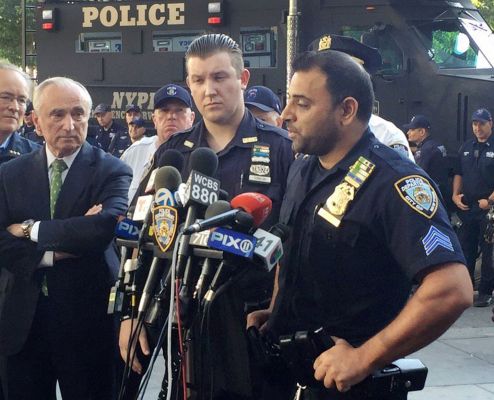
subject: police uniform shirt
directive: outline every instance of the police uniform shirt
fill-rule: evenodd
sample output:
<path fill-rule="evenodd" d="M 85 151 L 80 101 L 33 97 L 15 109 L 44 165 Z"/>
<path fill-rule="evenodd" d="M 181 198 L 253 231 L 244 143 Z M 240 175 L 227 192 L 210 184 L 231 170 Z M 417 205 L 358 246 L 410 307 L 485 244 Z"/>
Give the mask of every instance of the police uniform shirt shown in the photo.
<path fill-rule="evenodd" d="M 494 190 L 494 134 L 492 134 L 486 142 L 479 142 L 475 139 L 465 142 L 459 150 L 459 169 L 456 173 L 462 176 L 462 184 L 464 197 L 462 201 L 471 207 L 478 207 L 478 200 L 488 198 Z"/>
<path fill-rule="evenodd" d="M 280 208 L 286 186 L 286 180 L 289 168 L 293 160 L 293 154 L 290 141 L 285 130 L 263 123 L 246 110 L 243 118 L 232 141 L 222 150 L 218 153 L 219 163 L 215 178 L 219 180 L 222 188 L 228 192 L 230 199 L 241 193 L 248 192 L 256 192 L 263 193 L 273 201 L 273 210 L 263 226 L 268 228 L 277 222 Z M 177 149 L 185 156 L 185 165 L 182 175 L 184 182 L 188 179 L 190 172 L 189 158 L 192 151 L 199 147 L 209 147 L 206 138 L 206 128 L 204 122 L 200 121 L 189 130 L 174 135 L 156 151 L 154 160 L 158 160 L 163 152 L 169 149 Z"/>
<path fill-rule="evenodd" d="M 35 150 L 38 150 L 41 146 L 23 137 L 15 131 L 0 145 L 0 164 L 4 163 L 23 154 L 29 153 Z"/>
<path fill-rule="evenodd" d="M 450 194 L 448 178 L 448 166 L 446 157 L 447 155 L 445 147 L 437 142 L 429 136 L 417 145 L 417 149 L 415 156 L 416 163 L 425 171 L 429 174 L 432 179 L 439 185 L 444 196 L 445 192 Z"/>
<path fill-rule="evenodd" d="M 96 140 L 100 148 L 109 153 L 119 158 L 123 153 L 131 144 L 130 138 L 125 128 L 113 121 L 112 124 L 108 130 L 100 126 L 97 135 Z"/>
<path fill-rule="evenodd" d="M 408 298 L 412 282 L 417 273 L 433 265 L 456 261 L 465 262 L 456 236 L 451 227 L 445 210 L 438 200 L 437 190 L 420 168 L 376 140 L 373 134 L 368 130 L 345 158 L 330 170 L 325 171 L 315 156 L 299 157 L 292 165 L 288 179 L 289 183 L 280 214 L 280 221 L 291 226 L 291 237 L 285 247 L 285 255 L 280 270 L 279 291 L 269 327 L 275 335 L 290 334 L 298 330 L 315 329 L 324 325 L 332 335 L 344 338 L 355 345 L 362 342 L 384 328 L 401 310 Z M 349 203 L 338 228 L 317 213 L 361 155 L 376 166 Z"/>

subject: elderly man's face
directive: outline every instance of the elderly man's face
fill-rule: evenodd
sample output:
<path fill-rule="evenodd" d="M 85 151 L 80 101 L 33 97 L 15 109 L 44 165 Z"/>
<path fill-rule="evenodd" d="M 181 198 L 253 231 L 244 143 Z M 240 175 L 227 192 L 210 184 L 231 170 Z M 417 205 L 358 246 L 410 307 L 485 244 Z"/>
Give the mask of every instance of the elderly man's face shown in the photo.
<path fill-rule="evenodd" d="M 23 119 L 26 108 L 29 95 L 29 89 L 26 80 L 17 72 L 13 70 L 1 69 L 0 72 L 0 143 L 3 141 L 2 138 L 7 136 L 18 129 Z"/>
<path fill-rule="evenodd" d="M 75 85 L 67 86 L 62 86 L 50 85 L 42 92 L 33 116 L 37 132 L 43 136 L 50 151 L 57 157 L 64 157 L 74 153 L 83 143 L 87 137 L 88 121 L 90 112 L 89 107 L 79 87 Z"/>

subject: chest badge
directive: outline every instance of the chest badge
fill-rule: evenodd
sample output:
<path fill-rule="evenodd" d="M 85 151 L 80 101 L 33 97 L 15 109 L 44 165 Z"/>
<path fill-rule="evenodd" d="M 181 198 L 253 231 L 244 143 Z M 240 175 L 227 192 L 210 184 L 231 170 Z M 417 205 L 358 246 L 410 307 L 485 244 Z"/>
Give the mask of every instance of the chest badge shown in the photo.
<path fill-rule="evenodd" d="M 251 164 L 249 170 L 249 176 L 248 178 L 250 182 L 267 184 L 271 183 L 270 156 L 270 146 L 266 144 L 255 144 L 252 148 Z"/>
<path fill-rule="evenodd" d="M 341 183 L 337 185 L 333 193 L 328 198 L 323 206 L 319 208 L 318 215 L 334 226 L 339 227 L 349 205 L 355 198 L 358 191 L 374 170 L 375 166 L 372 162 L 363 157 L 360 157 L 350 168 L 347 174 L 341 182 Z"/>
<path fill-rule="evenodd" d="M 431 219 L 436 213 L 438 206 L 438 197 L 435 190 L 427 179 L 418 175 L 411 175 L 398 180 L 394 185 L 400 196 L 407 205 L 415 211 L 429 219 Z"/>

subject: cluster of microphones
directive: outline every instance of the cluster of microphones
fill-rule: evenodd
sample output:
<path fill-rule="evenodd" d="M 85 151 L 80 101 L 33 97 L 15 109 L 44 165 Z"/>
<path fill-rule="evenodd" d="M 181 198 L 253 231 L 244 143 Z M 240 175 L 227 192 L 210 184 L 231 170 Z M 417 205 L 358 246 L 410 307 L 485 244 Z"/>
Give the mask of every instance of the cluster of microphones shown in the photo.
<path fill-rule="evenodd" d="M 112 290 L 108 312 L 121 312 L 123 294 L 132 287 L 133 275 L 140 267 L 147 270 L 147 278 L 140 299 L 138 312 L 145 312 L 165 269 L 162 265 L 172 258 L 172 249 L 178 239 L 178 253 L 174 269 L 183 286 L 194 289 L 194 294 L 203 293 L 206 301 L 212 297 L 212 291 L 221 279 L 222 271 L 230 265 L 241 263 L 242 259 L 250 260 L 253 266 L 257 265 L 269 271 L 277 264 L 283 254 L 282 243 L 288 234 L 286 225 L 278 224 L 267 231 L 258 227 L 268 218 L 272 208 L 272 200 L 263 194 L 250 192 L 237 195 L 229 202 L 225 200 L 229 195 L 220 188 L 220 182 L 213 177 L 218 165 L 218 157 L 210 148 L 198 148 L 190 154 L 190 174 L 186 183 L 182 182 L 181 173 L 184 163 L 184 156 L 176 150 L 167 150 L 158 161 L 158 168 L 151 173 L 144 195 L 138 197 L 135 207 L 130 208 L 127 216 L 120 218 L 116 228 L 117 243 L 121 249 L 121 266 L 118 280 Z M 222 259 L 211 281 L 209 290 L 203 290 L 207 275 L 212 273 L 210 266 L 212 259 Z M 143 266 L 139 256 L 143 250 L 154 253 L 150 266 Z M 204 257 L 200 273 L 192 272 L 194 257 Z M 133 249 L 137 249 L 137 258 L 132 258 Z M 198 276 L 196 283 L 190 280 Z"/>

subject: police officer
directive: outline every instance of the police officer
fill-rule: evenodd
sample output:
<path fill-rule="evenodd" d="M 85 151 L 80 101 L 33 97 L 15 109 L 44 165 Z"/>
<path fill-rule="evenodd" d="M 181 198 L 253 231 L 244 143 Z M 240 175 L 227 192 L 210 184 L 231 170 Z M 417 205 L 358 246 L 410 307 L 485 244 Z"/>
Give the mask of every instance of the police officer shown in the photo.
<path fill-rule="evenodd" d="M 253 86 L 246 90 L 244 96 L 244 101 L 246 106 L 255 117 L 268 124 L 282 128 L 282 121 L 280 117 L 281 111 L 281 104 L 280 100 L 272 90 L 264 86 Z"/>
<path fill-rule="evenodd" d="M 98 104 L 94 110 L 94 114 L 99 125 L 99 130 L 96 139 L 100 148 L 109 153 L 119 158 L 130 145 L 131 141 L 127 132 L 124 127 L 123 127 L 113 120 L 113 116 L 110 105 L 105 104 Z"/>
<path fill-rule="evenodd" d="M 138 105 L 134 104 L 130 104 L 126 106 L 125 111 L 125 117 L 126 123 L 128 127 L 128 131 L 130 132 L 130 126 L 132 122 L 133 121 L 138 118 L 142 118 L 141 108 Z"/>
<path fill-rule="evenodd" d="M 357 62 L 362 65 L 371 76 L 380 70 L 382 63 L 382 57 L 377 49 L 366 45 L 350 37 L 335 35 L 325 35 L 313 41 L 309 46 L 309 50 L 320 51 L 325 51 L 329 49 L 343 52 L 351 56 Z M 393 123 L 373 113 L 370 118 L 369 122 L 369 126 L 373 133 L 380 142 L 394 149 L 402 155 L 413 161 L 415 161 L 405 134 Z"/>
<path fill-rule="evenodd" d="M 190 173 L 189 159 L 192 151 L 200 147 L 209 147 L 218 154 L 219 166 L 215 177 L 221 182 L 221 188 L 227 191 L 231 198 L 243 192 L 258 192 L 266 195 L 273 201 L 273 209 L 265 225 L 269 227 L 277 222 L 289 167 L 294 157 L 286 131 L 258 120 L 245 108 L 243 94 L 251 74 L 245 69 L 241 49 L 234 40 L 223 34 L 208 34 L 195 39 L 190 45 L 186 53 L 187 82 L 196 106 L 203 119 L 189 130 L 175 134 L 156 151 L 155 161 L 168 149 L 177 149 L 185 156 L 185 165 L 182 175 L 185 181 Z M 215 326 L 215 333 L 211 338 L 212 351 L 208 353 L 221 361 L 214 364 L 215 384 L 212 390 L 214 399 L 222 393 L 229 398 L 239 399 L 251 395 L 250 376 L 244 365 L 247 355 L 247 344 L 243 336 L 244 324 L 243 310 L 234 308 L 240 302 L 258 302 L 270 297 L 273 278 L 264 273 L 246 275 L 215 301 L 215 310 L 211 311 L 211 326 Z M 229 332 L 229 342 L 224 341 L 224 332 Z M 242 362 L 232 362 L 232 353 Z M 224 314 L 218 313 L 218 309 L 227 310 Z"/>
<path fill-rule="evenodd" d="M 490 206 L 494 205 L 494 137 L 492 133 L 492 115 L 485 107 L 475 111 L 472 116 L 472 127 L 475 138 L 464 143 L 459 151 L 459 169 L 455 174 L 453 184 L 453 201 L 457 208 L 458 215 L 462 223 L 458 234 L 466 259 L 471 278 L 474 279 L 475 265 L 479 246 L 482 254 L 481 277 L 478 297 L 474 303 L 475 307 L 487 307 L 492 301 L 492 292 L 494 288 L 493 245 L 484 240 L 484 234 L 486 226 L 486 215 Z"/>
<path fill-rule="evenodd" d="M 410 123 L 403 126 L 407 133 L 409 141 L 416 144 L 417 149 L 414 155 L 416 163 L 438 184 L 445 201 L 451 197 L 450 185 L 448 183 L 448 176 L 447 155 L 446 148 L 431 137 L 431 124 L 425 115 L 416 115 L 411 119 Z"/>
<path fill-rule="evenodd" d="M 39 145 L 21 136 L 17 131 L 22 120 L 28 104 L 28 99 L 32 84 L 30 78 L 21 70 L 13 65 L 6 63 L 0 63 L 0 164 L 6 162 L 23 154 L 39 149 Z"/>
<path fill-rule="evenodd" d="M 368 128 L 373 102 L 373 92 L 369 74 L 346 54 L 331 50 L 319 53 L 303 53 L 294 62 L 287 104 L 282 114 L 292 140 L 294 151 L 307 154 L 294 162 L 289 173 L 287 190 L 279 219 L 291 227 L 291 236 L 280 270 L 279 287 L 273 308 L 250 314 L 249 325 L 264 326 L 274 336 L 316 329 L 322 326 L 335 338 L 335 346 L 321 353 L 314 363 L 314 377 L 333 391 L 307 389 L 303 399 L 356 399 L 342 394 L 375 370 L 428 344 L 442 334 L 472 301 L 472 287 L 457 238 L 451 227 L 434 185 L 419 167 L 379 142 Z M 290 394 L 278 393 L 265 398 L 291 399 Z M 419 283 L 418 291 L 409 299 L 412 282 Z"/>
<path fill-rule="evenodd" d="M 23 120 L 24 122 L 19 131 L 19 132 L 23 137 L 36 143 L 40 145 L 44 144 L 43 136 L 37 134 L 35 126 L 32 117 L 33 105 L 31 101 L 28 101 L 28 105 L 27 105 Z"/>

